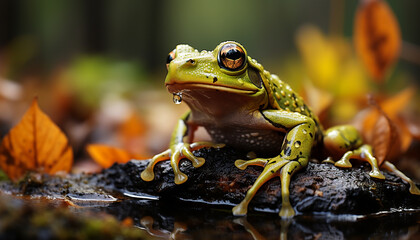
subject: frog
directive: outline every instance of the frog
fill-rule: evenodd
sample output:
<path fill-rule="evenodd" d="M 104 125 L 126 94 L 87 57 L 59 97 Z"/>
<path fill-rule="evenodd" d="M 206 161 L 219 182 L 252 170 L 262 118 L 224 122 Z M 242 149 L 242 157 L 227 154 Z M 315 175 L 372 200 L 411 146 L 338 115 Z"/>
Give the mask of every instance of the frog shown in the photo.
<path fill-rule="evenodd" d="M 385 178 L 379 167 L 371 146 L 363 142 L 361 135 L 357 129 L 350 125 L 340 125 L 325 130 L 317 117 L 300 95 L 276 75 L 269 72 L 259 63 L 248 55 L 246 50 L 240 43 L 233 41 L 221 42 L 213 51 L 204 50 L 200 51 L 186 44 L 179 44 L 167 57 L 166 66 L 168 72 L 165 79 L 165 85 L 175 103 L 185 102 L 190 109 L 178 121 L 173 131 L 168 149 L 154 156 L 141 174 L 143 181 L 152 181 L 154 177 L 154 166 L 159 162 L 169 160 L 174 173 L 174 183 L 184 184 L 188 178 L 179 168 L 180 159 L 188 159 L 196 169 L 205 163 L 205 158 L 194 156 L 193 151 L 202 148 L 221 148 L 227 145 L 239 150 L 255 153 L 251 159 L 237 159 L 234 163 L 237 168 L 243 170 L 250 166 L 258 166 L 264 168 L 251 187 L 246 193 L 244 199 L 232 209 L 233 215 L 242 216 L 247 214 L 249 204 L 262 185 L 275 177 L 280 177 L 281 197 L 281 207 L 278 214 L 282 218 L 291 218 L 297 214 L 290 202 L 290 184 L 293 174 L 307 166 L 313 151 L 320 149 L 329 154 L 329 159 L 336 167 L 352 168 L 351 159 L 357 159 L 368 162 L 371 168 L 369 176 L 380 180 Z M 191 142 L 198 126 L 204 127 L 211 137 L 211 141 Z M 414 193 L 420 194 L 415 184 L 406 177 Z M 386 162 L 385 166 L 395 172 L 395 166 Z"/>

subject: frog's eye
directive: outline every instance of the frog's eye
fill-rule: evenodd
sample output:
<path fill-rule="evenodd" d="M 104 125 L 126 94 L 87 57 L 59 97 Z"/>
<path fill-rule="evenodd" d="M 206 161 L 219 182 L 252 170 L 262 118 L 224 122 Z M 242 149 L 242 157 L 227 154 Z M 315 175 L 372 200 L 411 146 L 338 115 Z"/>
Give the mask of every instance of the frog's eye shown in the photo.
<path fill-rule="evenodd" d="M 221 48 L 218 55 L 218 63 L 220 67 L 228 70 L 235 71 L 242 69 L 245 65 L 246 61 L 246 55 L 244 49 L 240 46 L 236 44 L 232 43 L 228 43 L 221 47 Z"/>
<path fill-rule="evenodd" d="M 167 57 L 166 64 L 167 70 L 169 66 L 169 64 L 175 57 L 175 49 L 169 53 Z"/>

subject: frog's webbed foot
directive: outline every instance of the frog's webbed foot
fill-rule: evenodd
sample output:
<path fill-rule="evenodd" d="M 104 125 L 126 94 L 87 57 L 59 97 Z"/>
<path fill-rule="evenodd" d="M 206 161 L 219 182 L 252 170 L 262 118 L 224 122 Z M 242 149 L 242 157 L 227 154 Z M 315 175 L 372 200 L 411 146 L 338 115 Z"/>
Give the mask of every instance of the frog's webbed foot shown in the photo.
<path fill-rule="evenodd" d="M 256 180 L 252 186 L 248 191 L 243 201 L 237 205 L 232 209 L 233 215 L 238 216 L 242 216 L 247 214 L 248 205 L 251 200 L 262 185 L 266 182 L 274 177 L 279 175 L 279 169 L 289 162 L 289 160 L 284 160 L 279 157 L 274 157 L 276 158 L 270 159 L 259 158 L 247 161 L 243 160 L 235 160 L 235 164 L 239 169 L 244 170 L 248 166 L 253 165 L 265 167 L 263 171 Z"/>
<path fill-rule="evenodd" d="M 197 142 L 192 144 L 184 143 L 179 143 L 174 145 L 169 149 L 161 153 L 154 156 L 146 168 L 141 174 L 141 178 L 145 181 L 152 181 L 155 175 L 153 170 L 155 165 L 159 162 L 166 160 L 170 160 L 171 165 L 174 171 L 175 179 L 175 184 L 181 184 L 185 182 L 189 178 L 185 174 L 180 171 L 179 167 L 179 163 L 181 159 L 186 158 L 190 160 L 195 168 L 201 167 L 205 162 L 205 158 L 197 157 L 191 152 L 200 148 L 209 147 L 220 148 L 224 146 L 224 144 L 216 144 L 209 142 Z"/>
<path fill-rule="evenodd" d="M 393 164 L 387 161 L 385 161 L 382 166 L 389 171 L 393 173 L 409 184 L 410 186 L 409 190 L 411 194 L 420 195 L 420 191 L 419 189 L 413 181 L 403 173 L 396 168 Z"/>
<path fill-rule="evenodd" d="M 236 216 L 241 216 L 246 215 L 248 206 L 249 203 L 263 184 L 274 177 L 280 176 L 282 193 L 282 206 L 280 211 L 279 216 L 283 218 L 290 218 L 294 216 L 295 212 L 290 203 L 289 198 L 290 193 L 289 192 L 290 179 L 294 172 L 298 170 L 302 167 L 306 166 L 307 162 L 307 158 L 303 158 L 296 160 L 292 160 L 284 159 L 280 156 L 271 159 L 267 159 L 259 158 L 247 161 L 242 160 L 238 160 L 234 163 L 238 168 L 243 169 L 250 165 L 264 166 L 263 172 L 259 176 L 252 186 L 248 191 L 243 201 L 233 208 L 233 214 Z"/>
<path fill-rule="evenodd" d="M 371 165 L 372 169 L 369 174 L 372 177 L 379 179 L 385 179 L 385 176 L 380 172 L 377 160 L 373 155 L 372 150 L 372 146 L 366 144 L 356 149 L 351 151 L 347 151 L 340 160 L 335 163 L 335 166 L 339 167 L 348 168 L 352 167 L 352 164 L 351 164 L 349 159 L 354 158 L 366 161 Z"/>

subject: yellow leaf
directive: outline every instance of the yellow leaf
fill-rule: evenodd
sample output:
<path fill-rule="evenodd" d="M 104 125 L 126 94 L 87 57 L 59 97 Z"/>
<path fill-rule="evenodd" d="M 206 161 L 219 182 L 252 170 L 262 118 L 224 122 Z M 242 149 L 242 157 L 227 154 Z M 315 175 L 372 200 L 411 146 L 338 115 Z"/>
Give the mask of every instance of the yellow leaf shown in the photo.
<path fill-rule="evenodd" d="M 104 168 L 108 168 L 110 167 L 115 163 L 125 163 L 131 160 L 132 159 L 143 159 L 144 157 L 140 155 L 136 154 L 133 154 L 127 151 L 122 149 L 101 144 L 90 144 L 87 146 L 87 150 L 89 154 L 93 159 L 95 161 Z"/>
<path fill-rule="evenodd" d="M 21 120 L 3 139 L 0 148 L 0 166 L 9 177 L 12 180 L 16 181 L 29 170 L 52 174 L 61 171 L 70 172 L 73 161 L 73 152 L 66 137 L 62 132 L 39 107 L 36 98 L 30 108 L 25 114 Z"/>
<path fill-rule="evenodd" d="M 297 35 L 297 44 L 310 77 L 317 87 L 324 89 L 331 89 L 335 82 L 335 77 L 339 69 L 339 63 L 340 65 L 339 57 L 334 47 L 326 37 L 322 33 L 319 29 L 313 26 L 305 26 L 300 29 Z"/>
<path fill-rule="evenodd" d="M 356 13 L 354 28 L 354 40 L 356 51 L 370 74 L 377 82 L 383 82 L 385 73 L 396 59 L 399 53 L 401 42 L 401 36 L 398 23 L 392 11 L 387 4 L 387 3 L 381 0 L 367 0 L 362 1 Z"/>

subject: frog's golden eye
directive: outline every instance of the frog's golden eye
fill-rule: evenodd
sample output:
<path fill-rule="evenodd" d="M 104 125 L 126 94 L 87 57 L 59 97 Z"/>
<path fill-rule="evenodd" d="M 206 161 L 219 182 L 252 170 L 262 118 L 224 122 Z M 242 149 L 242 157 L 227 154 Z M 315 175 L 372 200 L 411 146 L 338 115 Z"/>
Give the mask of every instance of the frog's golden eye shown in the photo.
<path fill-rule="evenodd" d="M 167 57 L 166 64 L 167 70 L 169 66 L 169 64 L 175 57 L 175 49 L 169 53 Z"/>
<path fill-rule="evenodd" d="M 242 69 L 245 65 L 246 61 L 246 55 L 244 49 L 240 46 L 236 44 L 232 43 L 228 43 L 221 47 L 221 48 L 218 55 L 218 63 L 220 67 L 228 70 L 235 71 Z"/>

